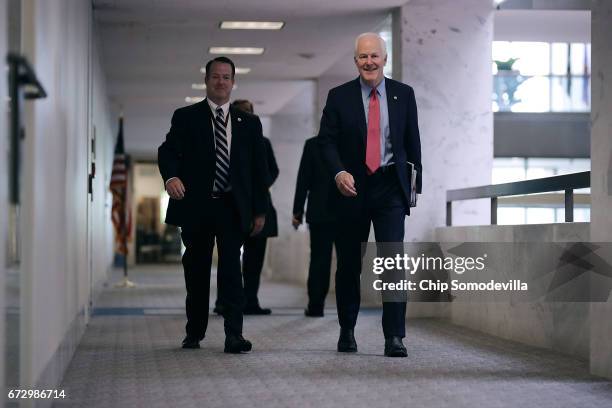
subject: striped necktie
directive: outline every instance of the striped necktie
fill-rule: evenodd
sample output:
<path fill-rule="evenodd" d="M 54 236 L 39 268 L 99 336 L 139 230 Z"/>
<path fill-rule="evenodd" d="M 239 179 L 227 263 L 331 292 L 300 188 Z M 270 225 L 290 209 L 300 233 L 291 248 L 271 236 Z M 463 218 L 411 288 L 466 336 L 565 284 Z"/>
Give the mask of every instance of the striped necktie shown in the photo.
<path fill-rule="evenodd" d="M 224 113 L 221 107 L 218 107 L 216 111 L 216 116 L 214 122 L 215 148 L 216 154 L 216 166 L 213 191 L 219 192 L 223 192 L 227 190 L 230 184 L 230 166 L 229 153 L 226 132 L 226 123 L 224 119 Z"/>

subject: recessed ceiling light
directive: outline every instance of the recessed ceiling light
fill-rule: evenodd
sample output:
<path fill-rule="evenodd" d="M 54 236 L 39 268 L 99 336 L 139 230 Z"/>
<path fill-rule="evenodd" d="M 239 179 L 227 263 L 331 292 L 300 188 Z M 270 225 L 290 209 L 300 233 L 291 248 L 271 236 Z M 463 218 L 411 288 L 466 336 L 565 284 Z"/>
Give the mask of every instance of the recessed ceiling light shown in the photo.
<path fill-rule="evenodd" d="M 195 103 L 203 101 L 205 98 L 206 97 L 201 97 L 189 96 L 185 98 L 185 102 L 190 103 Z"/>
<path fill-rule="evenodd" d="M 251 68 L 245 67 L 236 67 L 235 69 L 235 73 L 238 74 L 248 74 L 251 70 Z M 201 73 L 205 74 L 206 72 L 206 67 L 202 67 L 200 70 Z"/>
<path fill-rule="evenodd" d="M 237 75 L 238 74 L 248 74 L 251 70 L 251 68 L 245 67 L 236 67 L 235 71 Z"/>
<path fill-rule="evenodd" d="M 260 47 L 209 47 L 209 54 L 233 54 L 254 55 L 260 55 L 264 53 L 264 48 Z"/>
<path fill-rule="evenodd" d="M 192 89 L 197 90 L 206 90 L 206 84 L 204 83 L 193 83 L 191 87 Z M 232 89 L 234 90 L 237 89 L 237 84 L 234 84 Z"/>
<path fill-rule="evenodd" d="M 279 30 L 284 27 L 285 22 L 277 22 L 239 21 L 223 21 L 219 24 L 221 29 L 242 29 L 265 30 Z"/>

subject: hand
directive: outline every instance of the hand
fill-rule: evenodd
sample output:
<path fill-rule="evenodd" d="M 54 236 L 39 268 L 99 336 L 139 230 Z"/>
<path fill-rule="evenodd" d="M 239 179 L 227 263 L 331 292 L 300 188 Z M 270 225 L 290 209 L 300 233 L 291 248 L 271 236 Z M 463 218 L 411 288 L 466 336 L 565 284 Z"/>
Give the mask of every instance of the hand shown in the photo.
<path fill-rule="evenodd" d="M 300 224 L 301 226 L 302 222 L 302 214 L 300 213 L 296 214 L 294 214 L 292 218 L 292 226 L 297 230 Z"/>
<path fill-rule="evenodd" d="M 354 180 L 353 176 L 349 173 L 345 171 L 341 171 L 335 178 L 336 185 L 341 194 L 348 197 L 353 197 L 357 196 L 357 192 L 354 185 Z"/>
<path fill-rule="evenodd" d="M 253 220 L 253 224 L 252 229 L 250 235 L 251 237 L 256 235 L 260 233 L 262 230 L 265 224 L 265 215 L 258 215 L 260 216 L 255 216 Z"/>
<path fill-rule="evenodd" d="M 166 190 L 170 196 L 170 197 L 174 199 L 179 200 L 183 199 L 186 190 L 181 180 L 177 176 L 166 183 Z"/>

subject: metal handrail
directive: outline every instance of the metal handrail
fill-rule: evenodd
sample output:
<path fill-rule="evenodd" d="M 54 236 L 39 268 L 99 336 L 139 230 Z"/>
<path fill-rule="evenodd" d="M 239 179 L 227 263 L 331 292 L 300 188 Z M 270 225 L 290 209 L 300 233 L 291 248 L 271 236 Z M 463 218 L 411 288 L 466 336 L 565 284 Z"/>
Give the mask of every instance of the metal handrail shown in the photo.
<path fill-rule="evenodd" d="M 573 190 L 577 189 L 590 187 L 590 171 L 586 171 L 577 173 L 502 184 L 489 185 L 453 190 L 448 190 L 446 196 L 446 226 L 452 226 L 452 202 L 456 201 L 472 199 L 491 198 L 491 225 L 497 225 L 497 211 L 498 197 L 540 193 L 565 190 L 565 222 L 573 222 Z"/>

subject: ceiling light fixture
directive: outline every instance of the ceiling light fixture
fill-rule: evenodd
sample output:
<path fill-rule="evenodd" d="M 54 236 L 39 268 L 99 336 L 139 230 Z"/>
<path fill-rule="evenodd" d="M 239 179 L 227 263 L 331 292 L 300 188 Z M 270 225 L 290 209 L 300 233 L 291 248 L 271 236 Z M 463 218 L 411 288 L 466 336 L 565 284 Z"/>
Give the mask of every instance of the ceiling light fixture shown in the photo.
<path fill-rule="evenodd" d="M 241 74 L 246 74 L 250 73 L 251 69 L 252 68 L 244 67 L 236 67 L 235 69 L 235 73 L 240 75 Z M 200 70 L 201 73 L 204 74 L 206 73 L 206 67 L 202 67 Z"/>
<path fill-rule="evenodd" d="M 197 90 L 206 90 L 206 84 L 204 83 L 193 83 L 191 86 L 192 89 Z M 234 84 L 232 89 L 234 90 L 237 89 L 237 84 Z"/>
<path fill-rule="evenodd" d="M 197 103 L 202 101 L 206 98 L 203 97 L 189 96 L 185 98 L 185 102 L 190 103 Z"/>
<path fill-rule="evenodd" d="M 264 53 L 264 48 L 260 47 L 221 47 L 218 46 L 214 47 L 209 47 L 209 54 L 230 54 L 251 55 L 260 55 Z"/>
<path fill-rule="evenodd" d="M 284 22 L 268 22 L 260 21 L 262 22 L 254 21 L 223 21 L 219 24 L 221 29 L 235 29 L 268 30 L 279 30 L 283 28 L 285 24 Z"/>

